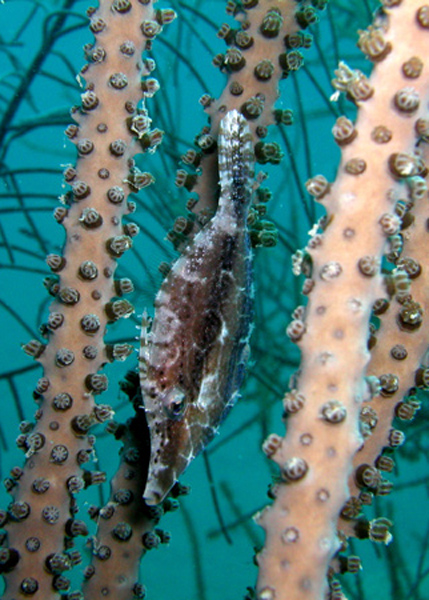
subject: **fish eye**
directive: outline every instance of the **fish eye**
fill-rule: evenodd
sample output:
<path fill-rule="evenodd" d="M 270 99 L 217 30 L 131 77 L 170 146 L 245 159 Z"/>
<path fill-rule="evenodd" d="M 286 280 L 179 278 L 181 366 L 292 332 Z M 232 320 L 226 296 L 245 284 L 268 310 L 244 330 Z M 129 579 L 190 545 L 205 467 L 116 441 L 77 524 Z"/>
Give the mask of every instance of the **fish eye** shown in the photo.
<path fill-rule="evenodd" d="M 184 406 L 184 400 L 175 400 L 170 404 L 169 408 L 172 413 L 176 416 L 180 414 L 183 410 Z"/>
<path fill-rule="evenodd" d="M 184 392 L 179 389 L 175 388 L 167 393 L 163 401 L 165 411 L 167 415 L 170 419 L 176 420 L 180 419 L 183 415 L 185 411 L 186 405 L 186 397 Z"/>

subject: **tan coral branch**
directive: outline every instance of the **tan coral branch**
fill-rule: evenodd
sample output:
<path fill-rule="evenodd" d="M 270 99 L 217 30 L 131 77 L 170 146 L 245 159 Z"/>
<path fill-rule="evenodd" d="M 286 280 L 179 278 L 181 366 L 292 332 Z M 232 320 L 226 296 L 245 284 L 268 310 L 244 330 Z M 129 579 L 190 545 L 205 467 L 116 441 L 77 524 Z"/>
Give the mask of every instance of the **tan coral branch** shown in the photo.
<path fill-rule="evenodd" d="M 305 310 L 300 310 L 288 330 L 291 337 L 298 342 L 302 352 L 298 387 L 285 396 L 285 412 L 289 414 L 286 438 L 272 436 L 266 446 L 267 451 L 280 468 L 283 482 L 275 487 L 276 501 L 260 515 L 259 520 L 266 533 L 265 547 L 258 557 L 260 569 L 257 589 L 259 600 L 322 600 L 329 592 L 326 577 L 330 560 L 341 548 L 336 526 L 338 516 L 349 495 L 347 482 L 352 469 L 352 459 L 362 442 L 360 431 L 360 409 L 369 392 L 365 377 L 369 359 L 367 344 L 369 319 L 374 301 L 384 295 L 381 262 L 388 238 L 399 230 L 400 220 L 394 211 L 396 201 L 400 198 L 401 180 L 412 175 L 418 176 L 423 168 L 420 159 L 413 155 L 415 140 L 414 123 L 425 111 L 427 103 L 427 68 L 423 60 L 429 49 L 429 33 L 427 27 L 427 10 L 418 0 L 405 0 L 385 9 L 389 18 L 378 19 L 374 25 L 378 34 L 363 45 L 370 56 L 379 58 L 370 81 L 361 73 L 341 63 L 335 83 L 338 89 L 346 92 L 360 108 L 356 126 L 344 122 L 337 124 L 336 136 L 345 142 L 337 178 L 332 187 L 320 176 L 309 184 L 309 189 L 327 208 L 325 231 L 314 236 L 307 249 L 312 261 L 313 276 L 304 286 L 310 300 Z M 421 57 L 422 68 L 413 69 L 415 55 Z"/>

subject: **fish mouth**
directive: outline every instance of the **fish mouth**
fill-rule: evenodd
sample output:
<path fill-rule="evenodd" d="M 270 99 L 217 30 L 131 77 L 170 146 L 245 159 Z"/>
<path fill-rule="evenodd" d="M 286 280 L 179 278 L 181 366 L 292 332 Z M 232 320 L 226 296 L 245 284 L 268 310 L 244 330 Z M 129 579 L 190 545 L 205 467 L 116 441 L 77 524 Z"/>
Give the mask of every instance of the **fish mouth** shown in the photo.
<path fill-rule="evenodd" d="M 159 504 L 163 499 L 162 494 L 154 491 L 149 491 L 147 492 L 145 491 L 143 498 L 145 502 L 148 506 L 155 506 Z"/>
<path fill-rule="evenodd" d="M 155 506 L 159 504 L 164 500 L 170 489 L 164 489 L 157 485 L 157 482 L 155 478 L 149 478 L 144 491 L 143 495 L 143 499 L 148 506 Z"/>

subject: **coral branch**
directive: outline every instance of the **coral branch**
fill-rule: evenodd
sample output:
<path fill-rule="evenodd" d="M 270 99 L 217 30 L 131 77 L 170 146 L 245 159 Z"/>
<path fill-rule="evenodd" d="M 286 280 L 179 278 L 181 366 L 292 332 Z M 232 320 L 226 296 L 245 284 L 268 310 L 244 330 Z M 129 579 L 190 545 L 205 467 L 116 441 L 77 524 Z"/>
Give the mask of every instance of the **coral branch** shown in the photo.
<path fill-rule="evenodd" d="M 96 536 L 92 539 L 93 553 L 92 564 L 85 569 L 84 596 L 92 600 L 101 599 L 107 596 L 113 597 L 117 600 L 128 600 L 132 598 L 143 598 L 145 594 L 144 586 L 138 582 L 140 560 L 146 551 L 156 548 L 161 543 L 169 543 L 169 534 L 155 527 L 165 511 L 177 509 L 177 501 L 171 497 L 158 507 L 148 507 L 143 500 L 149 454 L 147 427 L 138 386 L 137 374 L 134 378 L 130 376 L 124 386 L 135 406 L 136 415 L 124 425 L 109 424 L 109 428 L 122 443 L 120 465 L 111 483 L 111 493 L 109 501 L 102 509 L 92 507 L 89 512 L 98 525 Z"/>
<path fill-rule="evenodd" d="M 133 156 L 160 143 L 160 132 L 150 130 L 150 121 L 141 98 L 152 96 L 159 85 L 149 76 L 154 66 L 152 61 L 141 59 L 141 54 L 161 30 L 176 15 L 170 10 L 155 11 L 151 3 L 131 0 L 114 0 L 110 2 L 102 1 L 98 10 L 90 9 L 90 29 L 96 36 L 96 44 L 86 49 L 91 64 L 81 70 L 86 83 L 81 106 L 72 112 L 77 124 L 69 126 L 67 133 L 76 145 L 79 158 L 76 168 L 69 166 L 65 172 L 65 180 L 71 187 L 54 216 L 66 229 L 66 242 L 63 256 L 49 254 L 47 261 L 55 276 L 48 281 L 49 292 L 55 297 L 45 329 L 50 342 L 45 346 L 36 340 L 23 347 L 43 365 L 44 375 L 37 384 L 37 398 L 40 403 L 35 427 L 27 426 L 19 440 L 28 460 L 23 470 L 15 469 L 17 486 L 12 489 L 14 500 L 3 517 L 7 524 L 9 548 L 2 551 L 2 569 L 7 572 L 5 599 L 26 595 L 46 600 L 69 588 L 70 581 L 61 574 L 80 560 L 79 553 L 72 551 L 74 536 L 87 534 L 85 525 L 75 519 L 75 495 L 86 486 L 104 481 L 104 474 L 83 469 L 91 457 L 93 438 L 87 434 L 93 425 L 111 419 L 111 407 L 95 403 L 95 396 L 108 389 L 107 376 L 99 371 L 108 361 L 125 359 L 133 349 L 127 344 L 105 346 L 103 339 L 107 324 L 130 315 L 134 308 L 123 296 L 134 289 L 129 279 L 113 280 L 117 259 L 132 246 L 132 237 L 138 233 L 138 227 L 132 224 L 122 225 L 122 217 L 135 209 L 127 200 L 128 194 L 151 183 L 152 176 L 134 167 Z"/>
<path fill-rule="evenodd" d="M 394 296 L 389 301 L 380 302 L 376 310 L 381 321 L 368 369 L 368 376 L 379 379 L 378 393 L 362 410 L 363 431 L 366 436 L 365 444 L 355 456 L 353 476 L 350 481 L 350 491 L 355 507 L 372 502 L 372 495 L 388 495 L 393 485 L 382 475 L 395 467 L 391 452 L 405 441 L 405 435 L 391 425 L 395 417 L 399 423 L 412 420 L 421 406 L 416 394 L 417 388 L 426 388 L 429 384 L 427 363 L 422 364 L 428 347 L 429 333 L 429 320 L 423 316 L 429 313 L 428 265 L 426 247 L 428 232 L 429 209 L 427 199 L 427 188 L 422 179 L 409 179 L 415 197 L 419 188 L 418 197 L 408 199 L 408 211 L 402 219 L 403 246 L 401 254 L 396 256 L 393 283 L 402 283 L 402 288 L 392 290 Z M 344 531 L 353 535 L 361 530 L 361 519 L 357 527 L 353 520 L 347 522 L 342 519 L 339 526 Z M 427 166 L 429 154 L 426 141 L 420 140 L 421 156 Z M 419 120 L 419 130 L 428 126 L 429 120 Z"/>
<path fill-rule="evenodd" d="M 288 330 L 289 336 L 300 345 L 302 356 L 297 388 L 285 395 L 284 404 L 288 429 L 286 438 L 271 435 L 264 448 L 280 467 L 283 481 L 275 487 L 275 503 L 260 515 L 259 521 L 266 531 L 266 544 L 258 559 L 260 570 L 258 593 L 261 600 L 323 599 L 328 592 L 327 572 L 329 563 L 341 548 L 336 526 L 338 516 L 350 494 L 347 484 L 354 456 L 362 443 L 360 419 L 362 404 L 370 395 L 365 377 L 369 359 L 367 344 L 369 319 L 375 300 L 385 297 L 381 267 L 389 236 L 397 234 L 402 224 L 394 206 L 407 192 L 412 203 L 422 199 L 415 196 L 420 185 L 420 176 L 426 169 L 420 157 L 413 153 L 417 136 L 415 124 L 426 115 L 428 96 L 428 72 L 423 60 L 429 49 L 428 9 L 415 0 L 403 2 L 385 2 L 385 12 L 361 38 L 360 46 L 376 64 L 371 80 L 341 64 L 334 83 L 339 90 L 345 91 L 360 108 L 356 125 L 341 117 L 337 122 L 333 135 L 343 148 L 337 179 L 332 186 L 321 176 L 310 181 L 307 188 L 327 209 L 324 233 L 315 233 L 305 252 L 312 261 L 312 278 L 306 281 L 304 291 L 310 295 L 307 307 L 298 309 Z M 390 541 L 385 522 L 366 533 L 377 541 Z"/>
<path fill-rule="evenodd" d="M 205 128 L 197 138 L 198 152 L 190 150 L 183 159 L 188 166 L 198 168 L 198 176 L 182 169 L 178 173 L 177 184 L 186 187 L 198 196 L 198 201 L 193 197 L 187 206 L 198 216 L 201 225 L 213 214 L 217 204 L 217 185 L 219 178 L 217 166 L 217 139 L 220 122 L 228 111 L 239 110 L 247 119 L 254 141 L 256 160 L 262 164 L 279 164 L 283 154 L 278 144 L 265 141 L 268 126 L 281 123 L 287 125 L 293 123 L 291 110 L 275 110 L 274 106 L 279 94 L 279 82 L 300 68 L 303 63 L 303 57 L 300 50 L 311 46 L 312 36 L 303 30 L 318 19 L 316 10 L 306 2 L 298 4 L 293 0 L 277 0 L 273 3 L 262 0 L 258 2 L 249 1 L 240 6 L 233 4 L 227 6 L 239 23 L 239 28 L 235 29 L 224 23 L 217 34 L 228 44 L 226 52 L 215 56 L 212 63 L 228 76 L 222 95 L 216 100 L 205 95 L 200 100 L 210 118 L 210 127 Z M 262 245 L 272 243 L 267 232 L 262 231 L 254 241 L 254 245 Z"/>

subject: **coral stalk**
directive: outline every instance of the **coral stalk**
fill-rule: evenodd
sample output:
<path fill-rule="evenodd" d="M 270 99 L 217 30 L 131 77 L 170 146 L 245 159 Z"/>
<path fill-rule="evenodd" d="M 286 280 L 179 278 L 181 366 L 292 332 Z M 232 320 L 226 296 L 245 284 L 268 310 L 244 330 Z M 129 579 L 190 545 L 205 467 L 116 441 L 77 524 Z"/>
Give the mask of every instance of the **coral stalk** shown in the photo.
<path fill-rule="evenodd" d="M 189 189 L 198 196 L 198 201 L 193 197 L 187 206 L 197 215 L 197 221 L 202 226 L 213 214 L 217 204 L 217 187 L 219 176 L 217 165 L 217 139 L 220 122 L 228 111 L 237 110 L 246 118 L 253 138 L 256 161 L 262 164 L 280 164 L 282 152 L 278 144 L 266 140 L 268 126 L 275 124 L 292 124 L 292 114 L 290 110 L 274 110 L 279 94 L 279 82 L 300 68 L 303 63 L 301 50 L 311 46 L 312 36 L 304 31 L 311 24 L 317 20 L 317 11 L 307 2 L 297 3 L 293 0 L 277 0 L 271 3 L 264 0 L 257 2 L 251 0 L 240 5 L 234 3 L 228 4 L 227 9 L 240 24 L 236 30 L 226 24 L 222 25 L 217 35 L 227 43 L 227 52 L 215 56 L 212 63 L 228 76 L 226 84 L 219 98 L 214 99 L 205 94 L 200 100 L 210 118 L 210 127 L 205 128 L 197 139 L 198 153 L 193 149 L 182 158 L 188 169 L 196 167 L 195 175 L 182 169 L 178 171 L 177 184 Z M 252 235 L 254 245 L 269 245 L 270 234 L 263 230 Z M 322 9 L 325 2 L 320 2 Z"/>
<path fill-rule="evenodd" d="M 267 534 L 265 547 L 258 557 L 260 572 L 257 589 L 260 600 L 321 600 L 329 594 L 327 576 L 329 563 L 342 547 L 337 529 L 337 519 L 350 495 L 347 483 L 352 469 L 352 461 L 362 442 L 360 417 L 363 404 L 372 395 L 365 377 L 370 356 L 367 346 L 369 320 L 374 302 L 385 297 L 381 265 L 389 237 L 398 233 L 402 222 L 394 208 L 405 193 L 411 202 L 422 200 L 414 196 L 421 187 L 421 174 L 426 169 L 414 151 L 417 138 L 415 124 L 426 117 L 429 74 L 424 61 L 429 51 L 428 8 L 416 0 L 383 3 L 386 16 L 379 17 L 360 42 L 361 47 L 376 64 L 370 79 L 342 64 L 337 74 L 336 87 L 346 92 L 360 108 L 356 125 L 342 117 L 333 132 L 343 149 L 337 179 L 331 187 L 322 176 L 309 182 L 308 189 L 327 209 L 324 231 L 313 236 L 306 251 L 312 262 L 312 275 L 303 288 L 309 296 L 308 305 L 297 310 L 288 331 L 291 338 L 299 344 L 302 354 L 297 386 L 285 396 L 284 406 L 287 419 L 287 437 L 270 436 L 264 448 L 279 466 L 283 481 L 274 487 L 275 502 L 258 517 Z M 375 527 L 366 534 L 378 541 L 390 541 L 389 532 Z"/>
<path fill-rule="evenodd" d="M 107 376 L 100 372 L 104 364 L 115 359 L 124 360 L 133 349 L 126 343 L 109 347 L 102 342 L 107 324 L 130 315 L 134 308 L 123 296 L 134 289 L 129 279 L 114 280 L 117 259 L 132 245 L 132 237 L 138 233 L 138 227 L 132 224 L 122 225 L 122 217 L 135 209 L 133 203 L 127 201 L 128 194 L 149 184 L 153 178 L 147 173 L 141 173 L 134 165 L 133 156 L 145 149 L 154 148 L 160 140 L 160 132 L 150 130 L 150 122 L 142 98 L 154 95 L 158 82 L 149 76 L 154 66 L 152 60 L 142 60 L 141 54 L 175 14 L 169 10 L 155 11 L 151 1 L 124 0 L 102 1 L 98 10 L 89 8 L 90 28 L 96 37 L 96 44 L 86 49 L 90 64 L 82 69 L 81 75 L 85 82 L 81 106 L 72 112 L 77 125 L 69 126 L 67 133 L 76 145 L 79 158 L 76 167 L 67 167 L 64 176 L 71 189 L 55 212 L 55 218 L 65 226 L 66 238 L 63 256 L 49 254 L 47 261 L 55 275 L 47 281 L 50 293 L 54 296 L 45 330 L 50 342 L 46 345 L 34 340 L 23 348 L 43 365 L 44 375 L 38 382 L 36 396 L 40 404 L 34 428 L 30 426 L 23 430 L 18 442 L 27 454 L 24 469 L 15 468 L 15 486 L 12 490 L 13 500 L 3 518 L 8 534 L 9 548 L 2 551 L 1 561 L 6 581 L 5 599 L 27 596 L 48 600 L 69 589 L 70 581 L 62 574 L 80 561 L 79 553 L 73 550 L 73 537 L 87 534 L 86 525 L 75 518 L 75 497 L 84 487 L 104 480 L 104 474 L 82 468 L 91 459 L 93 439 L 88 433 L 92 425 L 111 419 L 112 411 L 108 406 L 96 404 L 94 397 L 107 389 Z"/>

